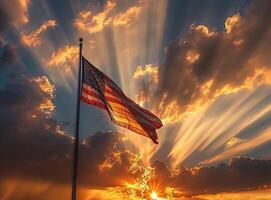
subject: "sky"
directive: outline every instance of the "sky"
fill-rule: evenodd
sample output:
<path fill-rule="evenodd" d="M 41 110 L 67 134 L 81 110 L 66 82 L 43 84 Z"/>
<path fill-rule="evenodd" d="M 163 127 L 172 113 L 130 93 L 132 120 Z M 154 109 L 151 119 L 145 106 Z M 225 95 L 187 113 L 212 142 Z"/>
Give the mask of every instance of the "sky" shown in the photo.
<path fill-rule="evenodd" d="M 160 118 L 164 126 L 158 130 L 159 144 L 154 144 L 147 138 L 112 124 L 107 113 L 97 107 L 81 102 L 80 119 L 80 135 L 78 173 L 78 200 L 119 199 L 141 199 L 226 200 L 230 199 L 241 200 L 267 200 L 271 198 L 271 63 L 270 52 L 271 48 L 271 2 L 267 0 L 223 0 L 219 1 L 211 0 L 198 1 L 194 0 L 57 0 L 0 0 L 0 200 L 69 199 L 71 194 L 72 165 L 79 55 L 79 37 L 83 38 L 83 54 L 89 61 L 115 81 L 128 97 Z"/>

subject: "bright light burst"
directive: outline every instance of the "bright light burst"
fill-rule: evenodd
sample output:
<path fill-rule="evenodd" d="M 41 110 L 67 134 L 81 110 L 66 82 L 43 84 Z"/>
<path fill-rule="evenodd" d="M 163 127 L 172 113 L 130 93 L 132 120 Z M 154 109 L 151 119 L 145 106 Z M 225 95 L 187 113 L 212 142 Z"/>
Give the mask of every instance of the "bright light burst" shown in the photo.
<path fill-rule="evenodd" d="M 174 188 L 168 187 L 159 187 L 159 183 L 154 183 L 155 181 L 155 168 L 147 166 L 147 167 L 141 164 L 141 157 L 140 155 L 136 155 L 134 159 L 131 160 L 131 164 L 129 170 L 130 174 L 135 176 L 135 181 L 132 183 L 127 183 L 123 186 L 112 188 L 114 191 L 125 199 L 134 200 L 141 199 L 146 200 L 152 198 L 150 199 L 157 200 L 172 200 L 173 198 L 174 192 Z M 159 194 L 161 197 L 157 196 Z M 159 191 L 160 192 L 155 192 L 155 191 Z"/>
<path fill-rule="evenodd" d="M 159 198 L 156 192 L 154 191 L 152 191 L 151 196 L 151 197 L 153 200 L 157 200 Z"/>

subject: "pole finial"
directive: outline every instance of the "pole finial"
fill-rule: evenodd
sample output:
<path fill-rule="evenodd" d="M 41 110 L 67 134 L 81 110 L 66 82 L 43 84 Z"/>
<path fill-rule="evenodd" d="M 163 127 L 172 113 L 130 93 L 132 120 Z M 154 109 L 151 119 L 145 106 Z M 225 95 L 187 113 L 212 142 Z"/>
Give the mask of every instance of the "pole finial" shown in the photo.
<path fill-rule="evenodd" d="M 82 43 L 83 42 L 83 38 L 79 38 L 79 42 Z"/>

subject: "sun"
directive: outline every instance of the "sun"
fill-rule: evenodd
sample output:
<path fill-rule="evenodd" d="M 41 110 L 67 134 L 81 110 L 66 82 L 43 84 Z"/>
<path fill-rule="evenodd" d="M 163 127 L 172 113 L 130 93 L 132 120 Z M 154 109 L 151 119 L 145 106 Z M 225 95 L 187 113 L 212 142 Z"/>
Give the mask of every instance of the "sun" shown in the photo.
<path fill-rule="evenodd" d="M 154 191 L 152 191 L 151 196 L 152 200 L 158 200 L 158 196 L 156 192 Z"/>

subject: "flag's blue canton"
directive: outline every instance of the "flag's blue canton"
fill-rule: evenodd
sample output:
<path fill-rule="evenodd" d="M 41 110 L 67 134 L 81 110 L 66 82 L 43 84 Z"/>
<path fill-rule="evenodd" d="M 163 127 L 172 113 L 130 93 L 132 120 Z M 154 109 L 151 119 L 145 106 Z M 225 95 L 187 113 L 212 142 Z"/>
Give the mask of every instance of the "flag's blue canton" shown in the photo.
<path fill-rule="evenodd" d="M 83 83 L 87 84 L 88 85 L 97 91 L 101 97 L 104 97 L 104 90 L 105 84 L 103 80 L 101 79 L 103 78 L 102 74 L 96 72 L 99 71 L 94 69 L 96 68 L 88 62 L 85 61 L 85 59 L 83 59 Z M 95 70 L 95 72 L 93 71 Z"/>
<path fill-rule="evenodd" d="M 96 98 L 100 99 L 104 104 L 107 111 L 112 121 L 114 121 L 114 119 L 111 110 L 112 110 L 111 107 L 105 99 L 105 83 L 104 81 L 105 75 L 101 72 L 94 66 L 85 59 L 83 59 L 83 75 L 82 73 L 83 78 L 83 82 L 92 88 L 97 91 L 98 95 L 97 94 L 93 94 Z"/>

